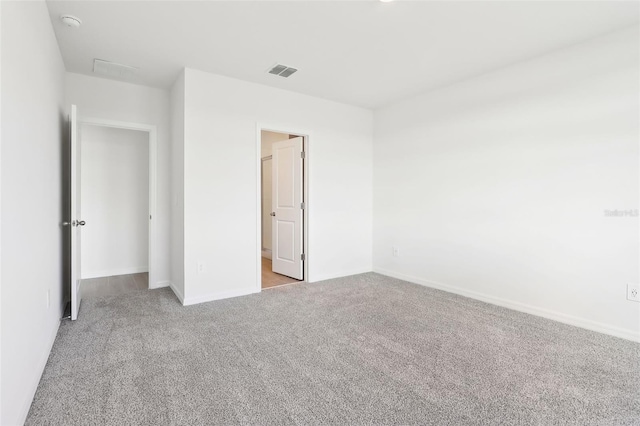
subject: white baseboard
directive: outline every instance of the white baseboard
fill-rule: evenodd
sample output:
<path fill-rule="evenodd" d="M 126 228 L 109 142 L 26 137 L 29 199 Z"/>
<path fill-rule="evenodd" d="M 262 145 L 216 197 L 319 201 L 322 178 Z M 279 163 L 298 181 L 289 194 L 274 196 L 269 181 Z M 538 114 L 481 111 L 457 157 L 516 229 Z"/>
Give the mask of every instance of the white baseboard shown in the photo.
<path fill-rule="evenodd" d="M 313 274 L 312 276 L 307 279 L 307 282 L 312 283 L 322 281 L 354 275 L 365 273 L 372 272 L 372 268 L 365 268 L 361 269 L 330 274 L 320 275 Z"/>
<path fill-rule="evenodd" d="M 108 270 L 96 271 L 90 271 L 88 272 L 82 271 L 82 279 L 86 279 L 106 277 L 121 275 L 126 275 L 139 273 L 148 272 L 149 270 L 148 266 L 139 266 L 137 267 L 133 267 L 112 269 Z"/>
<path fill-rule="evenodd" d="M 177 288 L 173 282 L 169 281 L 169 286 L 172 290 L 178 299 L 179 299 L 180 303 L 184 305 L 184 296 L 182 292 Z"/>
<path fill-rule="evenodd" d="M 549 319 L 559 322 L 574 326 L 640 343 L 640 333 L 632 330 L 617 327 L 583 318 L 522 303 L 452 286 L 445 284 L 415 277 L 380 268 L 374 268 L 374 272 L 391 277 L 432 288 L 437 289 L 478 300 L 503 307 Z"/>
<path fill-rule="evenodd" d="M 157 289 L 161 288 L 170 287 L 171 286 L 171 282 L 169 281 L 159 281 L 154 284 L 150 283 L 149 285 L 149 289 Z"/>
<path fill-rule="evenodd" d="M 272 259 L 272 250 L 268 249 L 262 249 L 262 251 L 261 256 L 265 258 Z"/>
<path fill-rule="evenodd" d="M 257 293 L 261 291 L 254 288 L 245 288 L 243 289 L 233 290 L 229 291 L 213 293 L 201 296 L 187 298 L 183 300 L 183 305 L 187 306 L 207 302 L 224 299 L 242 296 Z"/>
<path fill-rule="evenodd" d="M 48 338 L 47 346 L 45 346 L 46 350 L 41 353 L 38 363 L 33 370 L 33 374 L 31 378 L 28 378 L 29 382 L 29 398 L 25 400 L 20 411 L 20 420 L 18 424 L 23 424 L 25 423 L 38 386 L 53 346 L 60 325 L 60 321 L 57 321 L 57 325 L 51 329 L 52 331 Z"/>

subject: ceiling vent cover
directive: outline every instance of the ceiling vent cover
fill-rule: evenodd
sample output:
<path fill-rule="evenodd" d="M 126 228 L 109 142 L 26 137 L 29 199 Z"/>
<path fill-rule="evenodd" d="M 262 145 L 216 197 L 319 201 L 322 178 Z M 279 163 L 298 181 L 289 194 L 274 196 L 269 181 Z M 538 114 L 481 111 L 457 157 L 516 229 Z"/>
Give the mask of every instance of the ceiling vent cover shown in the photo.
<path fill-rule="evenodd" d="M 94 59 L 94 64 L 93 71 L 95 74 L 99 74 L 113 78 L 124 80 L 133 80 L 138 74 L 139 69 L 134 67 L 122 64 L 107 61 L 98 59 Z"/>
<path fill-rule="evenodd" d="M 297 69 L 280 64 L 277 64 L 271 68 L 268 72 L 268 73 L 286 78 L 290 76 L 294 73 L 298 71 Z"/>

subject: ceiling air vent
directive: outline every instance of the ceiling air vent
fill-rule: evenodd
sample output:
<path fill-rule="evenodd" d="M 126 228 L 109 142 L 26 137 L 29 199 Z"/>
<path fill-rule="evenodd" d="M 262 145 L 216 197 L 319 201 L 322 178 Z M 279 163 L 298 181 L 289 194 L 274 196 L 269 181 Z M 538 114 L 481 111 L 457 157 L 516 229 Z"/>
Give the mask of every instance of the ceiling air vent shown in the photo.
<path fill-rule="evenodd" d="M 268 72 L 271 74 L 277 75 L 286 78 L 290 76 L 294 73 L 298 71 L 297 69 L 280 64 L 277 64 L 271 68 Z"/>
<path fill-rule="evenodd" d="M 109 77 L 124 80 L 133 80 L 138 74 L 139 69 L 131 66 L 121 64 L 98 59 L 94 59 L 94 63 L 93 72 L 96 74 L 100 74 Z"/>

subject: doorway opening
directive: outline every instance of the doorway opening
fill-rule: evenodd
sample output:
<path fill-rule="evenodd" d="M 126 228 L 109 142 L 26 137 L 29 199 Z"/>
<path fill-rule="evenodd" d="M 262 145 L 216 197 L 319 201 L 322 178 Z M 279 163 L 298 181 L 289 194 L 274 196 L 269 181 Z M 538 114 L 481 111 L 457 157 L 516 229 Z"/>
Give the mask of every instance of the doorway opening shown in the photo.
<path fill-rule="evenodd" d="M 302 282 L 307 278 L 307 243 L 307 216 L 306 153 L 307 136 L 288 132 L 270 130 L 259 128 L 260 152 L 259 174 L 260 178 L 260 255 L 260 277 L 261 289 L 265 289 Z"/>
<path fill-rule="evenodd" d="M 86 224 L 82 228 L 82 243 L 80 249 L 82 298 L 87 297 L 126 294 L 136 290 L 149 289 L 149 132 L 83 123 L 79 129 L 79 139 L 81 146 L 80 195 L 82 219 Z"/>
<path fill-rule="evenodd" d="M 69 230 L 69 254 L 68 261 L 71 296 L 64 316 L 76 321 L 78 317 L 83 296 L 121 294 L 139 288 L 156 288 L 155 231 L 157 131 L 155 126 L 93 118 L 78 119 L 77 106 L 71 105 L 70 115 L 69 184 L 70 218 L 61 224 Z"/>

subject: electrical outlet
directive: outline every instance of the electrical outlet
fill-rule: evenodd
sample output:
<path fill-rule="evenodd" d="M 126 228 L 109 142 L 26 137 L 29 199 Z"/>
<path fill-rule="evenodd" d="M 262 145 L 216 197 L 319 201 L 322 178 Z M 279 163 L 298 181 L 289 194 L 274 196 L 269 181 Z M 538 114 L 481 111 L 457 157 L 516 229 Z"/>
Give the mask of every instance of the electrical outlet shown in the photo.
<path fill-rule="evenodd" d="M 399 257 L 400 255 L 400 251 L 399 247 L 392 247 L 393 258 L 394 257 Z"/>
<path fill-rule="evenodd" d="M 640 302 L 640 285 L 638 284 L 627 284 L 627 299 L 631 301 L 633 301 Z"/>
<path fill-rule="evenodd" d="M 50 291 L 51 290 L 47 289 L 46 296 L 47 309 L 51 308 L 50 307 Z"/>
<path fill-rule="evenodd" d="M 197 265 L 197 273 L 200 274 L 204 272 L 205 271 L 205 267 L 203 262 L 198 262 Z"/>

